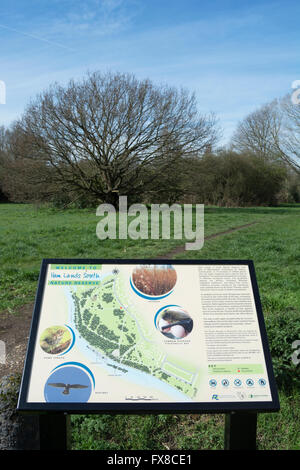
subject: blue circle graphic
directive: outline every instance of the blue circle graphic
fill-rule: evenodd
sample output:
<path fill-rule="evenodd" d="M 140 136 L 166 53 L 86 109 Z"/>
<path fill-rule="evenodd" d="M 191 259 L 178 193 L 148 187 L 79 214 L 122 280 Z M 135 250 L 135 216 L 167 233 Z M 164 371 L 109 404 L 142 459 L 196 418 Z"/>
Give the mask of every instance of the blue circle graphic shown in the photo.
<path fill-rule="evenodd" d="M 254 382 L 253 379 L 247 379 L 246 382 L 247 386 L 251 387 L 254 386 Z"/>
<path fill-rule="evenodd" d="M 228 379 L 223 379 L 222 382 L 221 382 L 224 387 L 228 387 L 229 385 L 230 384 Z"/>
<path fill-rule="evenodd" d="M 261 386 L 265 386 L 267 382 L 266 381 L 265 379 L 261 378 L 258 380 L 259 385 Z"/>
<path fill-rule="evenodd" d="M 239 379 L 235 379 L 234 381 L 234 385 L 238 387 L 240 387 L 242 385 L 242 381 Z"/>
<path fill-rule="evenodd" d="M 154 323 L 156 328 L 158 329 L 157 320 L 160 313 L 168 308 L 172 307 L 183 308 L 178 305 L 172 304 L 168 304 L 170 305 L 165 305 L 165 306 L 160 308 L 156 313 L 154 319 Z"/>
<path fill-rule="evenodd" d="M 65 366 L 54 370 L 46 382 L 44 389 L 44 394 L 46 402 L 71 402 L 80 403 L 87 402 L 90 396 L 92 389 L 91 381 L 87 373 L 82 368 L 71 366 Z"/>
<path fill-rule="evenodd" d="M 65 325 L 70 331 L 72 335 L 72 340 L 70 345 L 68 349 L 59 355 L 64 355 L 70 351 L 74 345 L 75 341 L 75 334 L 73 330 L 70 326 L 65 324 Z"/>
<path fill-rule="evenodd" d="M 215 379 L 211 379 L 209 382 L 209 385 L 212 387 L 216 387 L 217 385 L 217 381 Z"/>

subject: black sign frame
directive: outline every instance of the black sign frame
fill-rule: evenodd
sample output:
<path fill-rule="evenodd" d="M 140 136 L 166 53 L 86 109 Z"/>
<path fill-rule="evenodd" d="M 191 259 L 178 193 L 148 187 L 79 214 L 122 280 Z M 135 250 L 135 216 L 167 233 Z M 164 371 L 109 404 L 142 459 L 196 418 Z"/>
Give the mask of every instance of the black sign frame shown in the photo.
<path fill-rule="evenodd" d="M 48 412 L 62 412 L 74 414 L 111 413 L 119 414 L 124 413 L 138 414 L 157 413 L 216 413 L 245 412 L 277 412 L 280 408 L 279 398 L 273 368 L 261 303 L 253 260 L 198 260 L 144 259 L 97 259 L 91 258 L 85 259 L 69 258 L 65 259 L 57 258 L 48 258 L 42 260 L 30 331 L 17 408 L 21 412 L 41 413 Z M 27 401 L 35 346 L 46 280 L 47 271 L 49 264 L 87 264 L 91 265 L 102 264 L 111 264 L 115 265 L 130 264 L 161 264 L 181 265 L 247 265 L 249 270 L 262 344 L 272 401 L 214 402 L 168 402 L 110 403 L 91 402 L 83 403 L 65 403 L 61 402 L 57 403 L 47 402 L 35 403 Z"/>

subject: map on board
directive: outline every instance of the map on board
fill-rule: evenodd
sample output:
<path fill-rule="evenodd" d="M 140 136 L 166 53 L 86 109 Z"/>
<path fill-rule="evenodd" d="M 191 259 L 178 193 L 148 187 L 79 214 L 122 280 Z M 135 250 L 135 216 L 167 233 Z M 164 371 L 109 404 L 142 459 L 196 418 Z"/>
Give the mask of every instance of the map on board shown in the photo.
<path fill-rule="evenodd" d="M 192 399 L 195 395 L 199 372 L 193 365 L 185 364 L 182 358 L 166 354 L 161 349 L 158 344 L 153 341 L 153 332 L 144 320 L 143 311 L 139 310 L 129 298 L 126 289 L 125 281 L 119 273 L 115 271 L 105 276 L 101 284 L 88 290 L 79 287 L 71 293 L 75 304 L 74 318 L 77 331 L 90 345 L 110 359 L 114 361 L 110 366 L 125 374 L 128 372 L 126 366 L 142 371 L 168 384 Z"/>
<path fill-rule="evenodd" d="M 119 403 L 132 402 L 195 402 L 256 400 L 271 401 L 270 391 L 249 275 L 248 266 L 225 266 L 169 265 L 97 264 L 93 265 L 49 264 L 47 272 L 28 394 L 27 402 L 83 402 Z M 219 298 L 217 310 L 212 305 L 212 292 L 214 299 Z M 221 329 L 227 328 L 229 334 L 226 341 Z"/>

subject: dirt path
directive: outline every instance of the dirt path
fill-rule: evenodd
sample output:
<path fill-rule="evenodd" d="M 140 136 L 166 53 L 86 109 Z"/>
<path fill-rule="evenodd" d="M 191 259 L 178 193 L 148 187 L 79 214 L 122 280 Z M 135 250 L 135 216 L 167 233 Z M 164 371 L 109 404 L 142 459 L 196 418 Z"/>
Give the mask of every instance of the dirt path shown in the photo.
<path fill-rule="evenodd" d="M 257 223 L 255 220 L 254 222 L 253 222 L 229 229 L 225 231 L 220 232 L 204 237 L 204 240 L 209 240 L 224 235 L 229 234 L 236 231 L 253 225 Z M 163 255 L 157 256 L 158 259 L 172 259 L 175 255 L 183 253 L 185 250 L 185 245 L 184 245 L 177 247 L 172 250 L 169 252 Z"/>
<path fill-rule="evenodd" d="M 19 309 L 16 315 L 4 313 L 0 313 L 0 340 L 4 341 L 6 350 L 6 364 L 0 364 L 0 379 L 7 374 L 15 372 L 22 372 L 27 348 L 28 337 L 29 337 L 31 321 L 34 304 L 32 303 L 28 303 Z M 248 227 L 257 223 L 258 222 L 254 222 L 243 225 L 221 232 L 207 236 L 204 240 L 209 240 Z M 157 257 L 159 259 L 171 259 L 176 255 L 184 252 L 185 248 L 184 245 L 174 249 L 168 253 Z"/>
<path fill-rule="evenodd" d="M 5 365 L 0 363 L 0 378 L 10 373 L 22 371 L 26 352 L 30 328 L 33 309 L 33 303 L 29 303 L 21 307 L 18 311 L 17 315 L 15 315 L 4 313 L 0 313 L 0 340 L 5 341 L 6 359 Z"/>

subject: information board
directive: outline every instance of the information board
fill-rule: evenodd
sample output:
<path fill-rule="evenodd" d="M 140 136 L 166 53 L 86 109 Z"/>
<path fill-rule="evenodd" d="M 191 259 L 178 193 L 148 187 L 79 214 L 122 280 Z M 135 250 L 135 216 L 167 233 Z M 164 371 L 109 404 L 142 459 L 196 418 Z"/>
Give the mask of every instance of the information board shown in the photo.
<path fill-rule="evenodd" d="M 237 261 L 194 260 L 190 261 L 150 260 L 45 259 L 42 263 L 18 406 L 18 410 L 60 410 L 74 412 L 155 412 L 224 412 L 234 410 L 251 410 L 278 411 L 279 404 L 253 263 L 247 260 Z"/>

